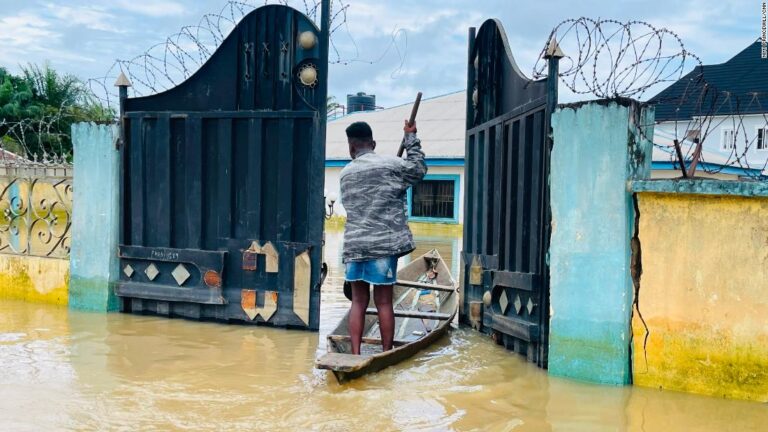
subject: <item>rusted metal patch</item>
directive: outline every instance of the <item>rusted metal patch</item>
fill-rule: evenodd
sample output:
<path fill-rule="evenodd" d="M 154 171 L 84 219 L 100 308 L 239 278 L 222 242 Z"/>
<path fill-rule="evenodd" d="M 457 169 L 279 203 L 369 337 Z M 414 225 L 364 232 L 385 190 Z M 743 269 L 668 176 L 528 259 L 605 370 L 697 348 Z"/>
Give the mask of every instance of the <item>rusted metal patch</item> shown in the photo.
<path fill-rule="evenodd" d="M 275 291 L 264 291 L 264 304 L 261 308 L 256 305 L 257 301 L 257 292 L 254 290 L 249 290 L 243 289 L 241 292 L 241 305 L 250 320 L 254 320 L 257 316 L 261 316 L 264 321 L 269 321 L 276 311 L 277 307 L 278 293 Z"/>
<path fill-rule="evenodd" d="M 279 254 L 273 244 L 269 241 L 262 246 L 258 241 L 253 241 L 248 249 L 243 252 L 243 270 L 255 271 L 257 267 L 258 254 L 265 255 L 265 271 L 268 273 L 279 273 Z"/>
<path fill-rule="evenodd" d="M 250 250 L 244 250 L 242 258 L 242 269 L 246 271 L 257 271 L 257 265 L 258 253 L 254 251 Z"/>
<path fill-rule="evenodd" d="M 203 278 L 204 282 L 208 287 L 213 288 L 220 288 L 222 284 L 222 279 L 221 275 L 217 272 L 213 270 L 209 270 L 205 272 L 205 273 Z"/>
<path fill-rule="evenodd" d="M 241 305 L 244 311 L 252 321 L 257 315 L 258 311 L 256 307 L 256 291 L 243 289 L 241 292 Z"/>

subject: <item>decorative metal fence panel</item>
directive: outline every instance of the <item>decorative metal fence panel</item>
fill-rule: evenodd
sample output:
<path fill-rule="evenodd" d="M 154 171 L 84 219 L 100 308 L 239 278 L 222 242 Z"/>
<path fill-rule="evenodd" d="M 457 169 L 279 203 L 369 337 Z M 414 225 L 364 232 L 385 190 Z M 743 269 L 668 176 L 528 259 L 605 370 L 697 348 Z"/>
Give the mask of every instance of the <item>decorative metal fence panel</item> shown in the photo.
<path fill-rule="evenodd" d="M 463 293 L 462 321 L 492 335 L 497 342 L 523 355 L 540 366 L 546 367 L 549 312 L 549 289 L 546 259 L 550 221 L 547 180 L 551 145 L 548 136 L 550 114 L 556 99 L 556 92 L 550 88 L 551 79 L 533 81 L 523 76 L 514 61 L 501 24 L 495 20 L 488 20 L 481 26 L 475 38 L 474 29 L 470 29 L 467 116 L 465 213 L 462 279 Z"/>
<path fill-rule="evenodd" d="M 123 100 L 122 201 L 120 256 L 122 273 L 117 288 L 124 311 L 153 313 L 201 319 L 230 320 L 314 329 L 319 327 L 322 237 L 324 218 L 323 182 L 327 67 L 327 22 L 322 33 L 305 15 L 287 6 L 273 5 L 258 8 L 243 19 L 199 71 L 178 86 L 157 95 Z"/>
<path fill-rule="evenodd" d="M 72 165 L 60 160 L 38 162 L 15 156 L 11 158 L 0 158 L 0 211 L 3 215 L 0 219 L 0 253 L 8 254 L 59 258 L 68 259 L 70 251 L 70 234 L 72 211 Z"/>

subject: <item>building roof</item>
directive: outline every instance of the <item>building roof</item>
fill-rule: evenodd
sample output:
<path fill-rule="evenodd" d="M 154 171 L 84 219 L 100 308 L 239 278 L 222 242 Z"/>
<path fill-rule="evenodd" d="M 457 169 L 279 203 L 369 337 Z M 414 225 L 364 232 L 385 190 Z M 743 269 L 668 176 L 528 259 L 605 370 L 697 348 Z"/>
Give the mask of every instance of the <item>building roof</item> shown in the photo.
<path fill-rule="evenodd" d="M 450 94 L 422 99 L 417 117 L 418 135 L 422 142 L 427 158 L 463 158 L 465 153 L 466 115 L 466 92 L 462 90 Z M 326 160 L 350 160 L 345 129 L 350 124 L 357 121 L 365 121 L 371 126 L 377 146 L 377 153 L 396 155 L 403 136 L 403 121 L 409 117 L 412 106 L 412 102 L 402 105 L 375 111 L 357 112 L 330 120 L 327 125 L 326 142 Z"/>
<path fill-rule="evenodd" d="M 656 105 L 655 112 L 656 121 L 664 121 L 687 120 L 699 115 L 755 114 L 768 112 L 768 59 L 761 58 L 761 44 L 759 40 L 748 46 L 729 60 L 721 64 L 697 66 L 689 73 L 652 98 L 648 102 Z"/>

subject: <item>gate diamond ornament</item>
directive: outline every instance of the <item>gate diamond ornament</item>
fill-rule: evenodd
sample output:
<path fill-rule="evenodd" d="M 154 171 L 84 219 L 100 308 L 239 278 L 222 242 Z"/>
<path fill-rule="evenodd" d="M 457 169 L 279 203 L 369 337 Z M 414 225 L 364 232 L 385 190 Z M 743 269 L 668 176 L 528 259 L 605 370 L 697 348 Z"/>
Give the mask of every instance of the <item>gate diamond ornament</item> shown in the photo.
<path fill-rule="evenodd" d="M 180 264 L 173 270 L 172 275 L 176 281 L 179 286 L 182 286 L 185 281 L 191 276 L 183 264 Z"/>
<path fill-rule="evenodd" d="M 502 294 L 500 296 L 499 302 L 501 309 L 502 314 L 506 313 L 508 306 L 509 301 L 505 290 L 502 290 Z"/>
<path fill-rule="evenodd" d="M 152 263 L 150 263 L 148 267 L 145 269 L 145 273 L 149 280 L 152 281 L 159 275 L 159 271 L 156 266 Z"/>
<path fill-rule="evenodd" d="M 532 312 L 535 306 L 530 297 L 527 304 L 527 310 L 529 315 L 533 313 Z"/>
<path fill-rule="evenodd" d="M 123 271 L 125 275 L 129 278 L 131 278 L 134 273 L 134 270 L 130 264 L 128 264 L 124 267 Z"/>
<path fill-rule="evenodd" d="M 522 308 L 522 304 L 521 299 L 519 295 L 517 295 L 514 302 L 514 305 L 516 313 L 519 315 Z"/>

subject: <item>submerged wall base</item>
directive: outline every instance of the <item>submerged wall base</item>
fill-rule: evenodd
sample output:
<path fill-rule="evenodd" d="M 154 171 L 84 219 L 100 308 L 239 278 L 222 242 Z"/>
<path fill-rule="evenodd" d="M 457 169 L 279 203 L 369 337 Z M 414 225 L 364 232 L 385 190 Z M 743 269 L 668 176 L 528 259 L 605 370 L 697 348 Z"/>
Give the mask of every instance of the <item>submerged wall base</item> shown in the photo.
<path fill-rule="evenodd" d="M 636 313 L 633 321 L 634 343 L 634 380 L 638 385 L 731 398 L 768 401 L 768 235 L 768 190 L 758 191 L 754 183 L 730 182 L 700 182 L 678 180 L 674 182 L 644 182 L 635 186 L 635 190 L 684 190 L 688 193 L 639 192 L 640 222 L 640 240 L 642 247 L 642 275 L 638 308 L 643 319 Z"/>

